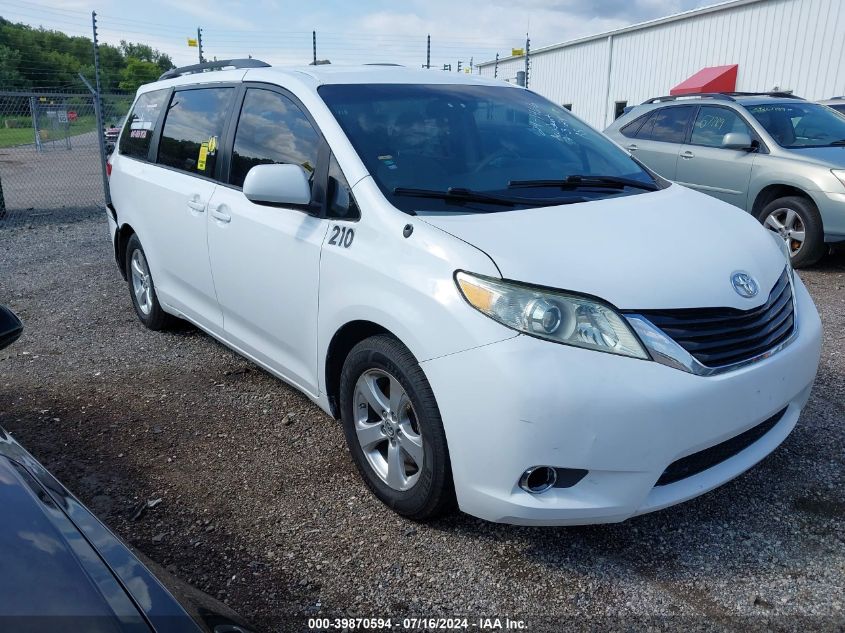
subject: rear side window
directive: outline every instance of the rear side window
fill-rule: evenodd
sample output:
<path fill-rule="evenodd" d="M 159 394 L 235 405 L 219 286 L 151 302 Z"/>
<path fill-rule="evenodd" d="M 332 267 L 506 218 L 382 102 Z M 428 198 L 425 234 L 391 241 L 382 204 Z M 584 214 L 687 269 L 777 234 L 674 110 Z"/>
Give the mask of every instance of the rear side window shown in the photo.
<path fill-rule="evenodd" d="M 128 122 L 123 131 L 118 148 L 119 154 L 140 159 L 147 159 L 151 141 L 155 131 L 155 127 L 168 92 L 167 88 L 142 94 L 138 98 L 128 118 Z"/>
<path fill-rule="evenodd" d="M 638 138 L 649 138 L 652 140 L 673 143 L 682 143 L 685 138 L 686 129 L 695 106 L 677 106 L 658 110 L 654 120 L 653 127 L 650 131 L 650 136 L 646 137 L 641 134 Z M 645 132 L 647 126 L 644 126 L 643 132 Z"/>
<path fill-rule="evenodd" d="M 313 174 L 317 161 L 320 137 L 306 116 L 292 100 L 274 91 L 253 88 L 247 90 L 239 119 L 234 145 L 230 175 L 230 184 L 241 187 L 249 170 L 254 166 L 262 164 L 299 164 L 309 173 Z"/>
<path fill-rule="evenodd" d="M 213 177 L 219 143 L 225 121 L 233 99 L 234 89 L 230 87 L 208 88 L 177 91 L 173 95 L 164 124 L 158 152 L 158 163 L 191 173 Z"/>

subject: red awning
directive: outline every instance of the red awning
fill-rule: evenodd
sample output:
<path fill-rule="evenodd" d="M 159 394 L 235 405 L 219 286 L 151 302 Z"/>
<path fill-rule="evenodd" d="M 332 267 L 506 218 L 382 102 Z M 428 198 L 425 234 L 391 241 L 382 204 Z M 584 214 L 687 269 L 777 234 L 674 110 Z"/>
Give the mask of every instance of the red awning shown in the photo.
<path fill-rule="evenodd" d="M 670 95 L 678 95 L 694 93 L 732 92 L 736 90 L 736 84 L 738 64 L 704 68 L 670 90 Z"/>

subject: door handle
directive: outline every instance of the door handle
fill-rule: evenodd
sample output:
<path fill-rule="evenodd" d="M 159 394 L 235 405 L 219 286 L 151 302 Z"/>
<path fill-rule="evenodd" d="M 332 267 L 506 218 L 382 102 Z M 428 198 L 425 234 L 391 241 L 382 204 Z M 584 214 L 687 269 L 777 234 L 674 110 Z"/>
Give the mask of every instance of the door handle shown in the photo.
<path fill-rule="evenodd" d="M 629 144 L 626 148 L 627 150 L 632 152 L 638 150 L 638 146 L 635 144 Z"/>
<path fill-rule="evenodd" d="M 205 203 L 201 201 L 194 199 L 188 199 L 187 206 L 192 210 L 200 213 L 205 211 Z"/>
<path fill-rule="evenodd" d="M 684 159 L 691 159 L 695 157 L 695 154 L 691 151 L 688 150 L 683 152 L 679 155 Z"/>
<path fill-rule="evenodd" d="M 226 206 L 222 205 L 217 205 L 219 206 L 209 207 L 210 215 L 217 220 L 222 223 L 229 223 L 231 220 L 231 215 L 225 211 Z"/>

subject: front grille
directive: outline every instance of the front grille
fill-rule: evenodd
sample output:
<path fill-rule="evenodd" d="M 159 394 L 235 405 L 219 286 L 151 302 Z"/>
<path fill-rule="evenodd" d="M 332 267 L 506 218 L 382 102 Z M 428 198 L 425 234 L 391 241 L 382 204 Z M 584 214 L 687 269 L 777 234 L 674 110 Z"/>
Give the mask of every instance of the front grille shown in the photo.
<path fill-rule="evenodd" d="M 788 409 L 784 408 L 774 415 L 743 433 L 721 443 L 675 461 L 667 467 L 655 485 L 660 486 L 671 484 L 704 471 L 732 457 L 751 445 L 768 433 L 780 420 Z"/>
<path fill-rule="evenodd" d="M 707 367 L 721 367 L 753 358 L 773 348 L 790 337 L 794 328 L 794 315 L 791 286 L 786 269 L 771 291 L 765 304 L 750 310 L 742 310 L 734 308 L 702 308 L 644 311 L 640 313 Z"/>

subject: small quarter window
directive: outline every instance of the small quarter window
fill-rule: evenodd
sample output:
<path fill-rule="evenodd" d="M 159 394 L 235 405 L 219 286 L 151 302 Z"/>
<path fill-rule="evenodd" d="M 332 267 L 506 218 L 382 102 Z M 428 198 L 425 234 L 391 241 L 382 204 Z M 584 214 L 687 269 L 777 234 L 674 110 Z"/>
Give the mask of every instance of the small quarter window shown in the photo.
<path fill-rule="evenodd" d="M 174 92 L 165 121 L 159 146 L 157 163 L 195 174 L 213 177 L 224 124 L 232 103 L 234 88 L 208 88 L 184 90 Z"/>
<path fill-rule="evenodd" d="M 640 132 L 647 120 L 651 119 L 654 112 L 652 111 L 641 116 L 621 128 L 620 131 L 624 136 L 631 138 L 636 138 Z"/>
<path fill-rule="evenodd" d="M 347 220 L 355 220 L 360 218 L 360 212 L 348 183 L 341 170 L 334 156 L 332 156 L 330 161 L 328 174 L 329 178 L 328 201 L 327 215 L 329 218 Z"/>
<path fill-rule="evenodd" d="M 122 133 L 118 150 L 120 155 L 147 160 L 151 142 L 160 113 L 166 99 L 168 90 L 164 89 L 148 92 L 140 95 L 134 105 Z"/>

